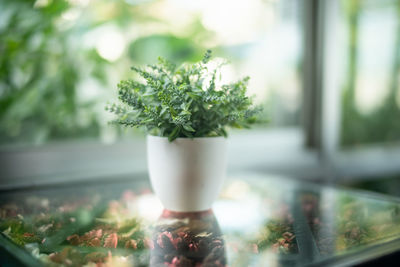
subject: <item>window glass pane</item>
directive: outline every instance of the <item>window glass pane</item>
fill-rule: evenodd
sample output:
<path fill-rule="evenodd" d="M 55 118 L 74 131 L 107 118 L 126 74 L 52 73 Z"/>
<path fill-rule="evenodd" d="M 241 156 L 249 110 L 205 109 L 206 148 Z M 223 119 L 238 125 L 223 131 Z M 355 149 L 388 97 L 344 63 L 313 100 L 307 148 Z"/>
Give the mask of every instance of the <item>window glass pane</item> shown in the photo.
<path fill-rule="evenodd" d="M 251 0 L 192 1 L 176 0 L 127 0 L 123 1 L 87 0 L 52 1 L 40 0 L 34 1 L 9 1 L 0 2 L 0 144 L 16 143 L 41 144 L 49 141 L 79 138 L 99 139 L 105 142 L 111 142 L 121 136 L 121 130 L 106 123 L 113 117 L 104 110 L 105 103 L 115 101 L 117 81 L 133 76 L 129 66 L 155 62 L 159 55 L 177 62 L 200 60 L 206 49 L 211 48 L 215 56 L 229 59 L 231 64 L 223 68 L 223 81 L 232 81 L 248 75 L 251 79 L 249 94 L 256 94 L 256 102 L 266 106 L 265 111 L 270 120 L 269 126 L 294 126 L 299 124 L 301 100 L 301 33 L 299 1 Z"/>
<path fill-rule="evenodd" d="M 400 141 L 400 5 L 400 1 L 394 0 L 372 1 L 347 0 L 341 2 L 342 16 L 341 20 L 342 32 L 341 51 L 344 59 L 342 63 L 343 71 L 342 121 L 341 143 L 345 146 L 387 142 Z"/>

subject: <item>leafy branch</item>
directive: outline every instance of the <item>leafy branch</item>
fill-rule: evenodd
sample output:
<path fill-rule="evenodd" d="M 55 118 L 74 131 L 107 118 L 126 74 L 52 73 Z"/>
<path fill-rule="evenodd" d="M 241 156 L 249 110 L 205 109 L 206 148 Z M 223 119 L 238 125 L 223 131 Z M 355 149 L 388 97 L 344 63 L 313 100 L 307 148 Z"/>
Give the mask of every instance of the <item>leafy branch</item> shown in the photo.
<path fill-rule="evenodd" d="M 163 58 L 159 58 L 157 65 L 148 65 L 144 68 L 132 67 L 135 72 L 140 76 L 142 80 L 123 80 L 118 85 L 118 93 L 120 104 L 110 104 L 105 109 L 115 114 L 117 118 L 114 123 L 127 126 L 144 128 L 149 134 L 167 137 L 172 141 L 179 137 L 193 138 L 198 137 L 227 136 L 226 127 L 247 128 L 257 121 L 256 116 L 261 110 L 260 106 L 254 107 L 251 98 L 246 95 L 249 77 L 245 78 L 234 83 L 223 85 L 217 88 L 215 81 L 220 66 L 213 70 L 208 70 L 212 52 L 208 50 L 201 61 L 193 64 L 185 64 L 177 68 L 175 64 Z"/>

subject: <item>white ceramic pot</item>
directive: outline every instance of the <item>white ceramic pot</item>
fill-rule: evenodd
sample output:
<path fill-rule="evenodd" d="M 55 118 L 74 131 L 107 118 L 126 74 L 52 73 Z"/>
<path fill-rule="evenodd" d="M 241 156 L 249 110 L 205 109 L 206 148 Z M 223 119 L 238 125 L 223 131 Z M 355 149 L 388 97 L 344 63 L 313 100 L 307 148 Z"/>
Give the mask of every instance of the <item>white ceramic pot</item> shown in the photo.
<path fill-rule="evenodd" d="M 213 202 L 218 196 L 224 179 L 226 174 L 227 156 L 227 141 L 224 137 L 186 138 L 178 138 L 171 142 L 165 137 L 149 136 L 147 138 L 147 151 L 148 167 L 150 178 L 154 192 L 159 198 L 166 209 L 179 212 L 200 211 L 210 209 Z"/>

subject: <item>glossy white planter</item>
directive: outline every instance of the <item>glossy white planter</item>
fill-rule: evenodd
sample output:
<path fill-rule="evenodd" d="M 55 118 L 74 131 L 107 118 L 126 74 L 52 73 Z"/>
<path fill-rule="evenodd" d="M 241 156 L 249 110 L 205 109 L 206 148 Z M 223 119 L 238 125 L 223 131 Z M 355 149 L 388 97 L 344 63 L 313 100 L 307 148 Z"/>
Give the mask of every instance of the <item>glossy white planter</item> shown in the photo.
<path fill-rule="evenodd" d="M 178 138 L 170 143 L 166 137 L 147 136 L 147 151 L 148 167 L 150 178 L 154 192 L 159 198 L 166 209 L 179 212 L 200 211 L 210 209 L 213 202 L 218 196 L 221 187 L 226 174 L 227 156 L 227 141 L 225 137 L 185 138 Z"/>

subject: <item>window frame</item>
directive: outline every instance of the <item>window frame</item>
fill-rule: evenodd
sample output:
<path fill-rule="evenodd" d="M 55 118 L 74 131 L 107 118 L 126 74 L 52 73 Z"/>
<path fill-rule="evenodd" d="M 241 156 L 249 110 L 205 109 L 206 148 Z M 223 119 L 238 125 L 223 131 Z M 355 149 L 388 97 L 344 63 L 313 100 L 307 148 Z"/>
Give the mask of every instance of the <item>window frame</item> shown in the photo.
<path fill-rule="evenodd" d="M 305 129 L 308 142 L 307 146 L 317 150 L 321 160 L 321 165 L 325 166 L 324 180 L 328 182 L 339 182 L 353 180 L 362 180 L 400 174 L 400 142 L 395 142 L 384 144 L 365 145 L 353 148 L 345 148 L 340 146 L 341 119 L 341 87 L 339 83 L 338 60 L 331 51 L 335 49 L 337 30 L 336 24 L 339 18 L 340 10 L 340 1 L 305 0 L 305 4 L 312 15 L 308 20 L 308 25 L 305 30 L 317 35 L 306 39 L 306 46 L 316 48 L 315 53 L 308 51 L 310 55 L 308 59 L 312 67 L 306 74 L 305 80 L 310 82 L 305 84 L 304 89 L 309 88 L 316 97 L 306 98 L 304 104 L 312 107 L 307 115 L 310 119 L 313 115 L 316 121 L 313 126 Z M 318 73 L 315 78 L 311 72 Z M 307 42 L 314 42 L 313 44 Z"/>

